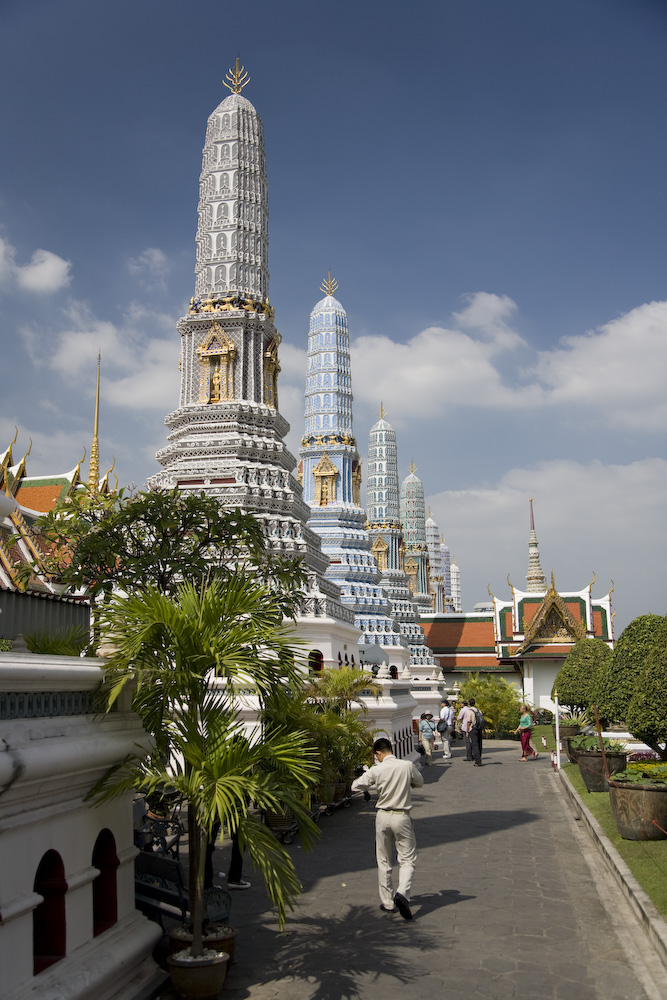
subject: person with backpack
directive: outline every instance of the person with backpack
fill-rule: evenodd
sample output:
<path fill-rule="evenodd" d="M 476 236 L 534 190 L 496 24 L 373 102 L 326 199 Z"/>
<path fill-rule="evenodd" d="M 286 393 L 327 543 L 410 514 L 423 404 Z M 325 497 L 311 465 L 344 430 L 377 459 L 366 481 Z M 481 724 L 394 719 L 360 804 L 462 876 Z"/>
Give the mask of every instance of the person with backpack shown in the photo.
<path fill-rule="evenodd" d="M 454 721 L 454 713 L 448 701 L 443 700 L 438 722 L 437 729 L 441 736 L 444 756 L 447 759 L 452 757 L 450 742 Z"/>
<path fill-rule="evenodd" d="M 470 740 L 471 751 L 474 763 L 474 766 L 482 766 L 481 760 L 482 752 L 482 741 L 485 723 L 484 717 L 481 711 L 476 707 L 476 703 L 474 697 L 469 698 L 469 709 L 474 713 L 474 723 L 469 729 L 468 733 Z"/>

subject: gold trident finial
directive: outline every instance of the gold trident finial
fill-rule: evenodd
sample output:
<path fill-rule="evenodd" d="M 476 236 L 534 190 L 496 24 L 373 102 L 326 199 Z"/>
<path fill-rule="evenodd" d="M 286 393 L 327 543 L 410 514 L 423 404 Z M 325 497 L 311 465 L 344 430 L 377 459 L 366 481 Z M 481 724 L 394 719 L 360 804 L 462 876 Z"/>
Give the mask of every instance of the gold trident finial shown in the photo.
<path fill-rule="evenodd" d="M 410 474 L 414 475 L 415 474 L 417 470 L 417 466 L 415 465 L 414 461 L 411 461 L 410 466 Z"/>
<path fill-rule="evenodd" d="M 380 407 L 379 410 L 379 415 L 382 420 L 386 416 L 386 412 L 387 412 L 383 402 L 381 401 Z"/>
<path fill-rule="evenodd" d="M 333 280 L 331 277 L 331 272 L 329 269 L 327 279 L 325 279 L 319 289 L 327 295 L 332 295 L 338 288 L 338 284 L 335 278 Z"/>
<path fill-rule="evenodd" d="M 227 71 L 226 78 L 222 81 L 224 86 L 228 88 L 232 93 L 239 94 L 246 85 L 251 81 L 243 66 L 239 67 L 239 59 L 237 56 L 234 70 L 231 69 Z"/>

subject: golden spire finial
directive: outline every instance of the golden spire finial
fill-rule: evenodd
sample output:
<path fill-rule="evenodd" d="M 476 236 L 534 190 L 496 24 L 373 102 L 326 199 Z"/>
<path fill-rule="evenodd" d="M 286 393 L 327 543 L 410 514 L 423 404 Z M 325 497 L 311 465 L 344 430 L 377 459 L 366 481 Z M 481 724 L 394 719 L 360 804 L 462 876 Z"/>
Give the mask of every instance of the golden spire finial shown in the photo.
<path fill-rule="evenodd" d="M 335 278 L 333 280 L 331 277 L 331 272 L 329 269 L 327 278 L 321 283 L 320 290 L 324 292 L 326 295 L 331 296 L 338 288 L 338 284 Z"/>
<path fill-rule="evenodd" d="M 90 492 L 97 496 L 99 489 L 99 444 L 98 437 L 99 415 L 100 385 L 100 368 L 101 356 L 98 351 L 97 364 L 96 398 L 95 405 L 93 437 L 91 447 L 89 464 L 88 487 Z"/>
<path fill-rule="evenodd" d="M 381 401 L 379 412 L 380 419 L 384 419 L 384 416 L 385 418 L 387 412 L 383 402 Z"/>
<path fill-rule="evenodd" d="M 243 66 L 239 67 L 239 57 L 236 58 L 235 68 L 227 71 L 226 79 L 222 81 L 224 86 L 228 88 L 232 94 L 240 94 L 243 88 L 251 81 Z"/>
<path fill-rule="evenodd" d="M 414 475 L 415 474 L 417 470 L 417 466 L 415 464 L 413 460 L 411 460 L 410 467 L 410 474 Z"/>

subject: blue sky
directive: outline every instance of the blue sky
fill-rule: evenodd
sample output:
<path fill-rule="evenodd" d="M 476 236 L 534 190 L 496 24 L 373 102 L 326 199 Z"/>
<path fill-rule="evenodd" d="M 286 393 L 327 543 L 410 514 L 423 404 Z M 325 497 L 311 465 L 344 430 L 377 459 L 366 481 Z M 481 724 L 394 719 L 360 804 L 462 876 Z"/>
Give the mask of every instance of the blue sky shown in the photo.
<path fill-rule="evenodd" d="M 581 590 L 597 572 L 594 595 L 614 587 L 618 630 L 639 612 L 664 612 L 667 322 L 665 164 L 667 160 L 667 5 L 661 0 L 452 0 L 391 3 L 246 0 L 241 6 L 206 0 L 115 0 L 114 4 L 5 0 L 0 9 L 0 135 L 0 313 L 3 363 L 0 451 L 19 427 L 18 453 L 34 440 L 29 469 L 50 474 L 74 467 L 90 440 L 96 350 L 103 355 L 102 465 L 114 456 L 121 481 L 142 484 L 156 469 L 153 452 L 165 442 L 163 415 L 178 404 L 178 320 L 193 291 L 197 188 L 206 118 L 226 93 L 220 81 L 238 54 L 253 79 L 245 92 L 264 120 L 269 178 L 271 298 L 283 340 L 280 394 L 294 452 L 301 436 L 308 318 L 328 268 L 337 278 L 351 333 L 356 434 L 363 454 L 382 397 L 397 432 L 402 476 L 414 459 L 436 518 L 461 568 L 464 606 L 507 591 L 506 574 L 520 588 L 527 569 L 528 497 L 533 495 L 543 566 L 563 590 Z"/>

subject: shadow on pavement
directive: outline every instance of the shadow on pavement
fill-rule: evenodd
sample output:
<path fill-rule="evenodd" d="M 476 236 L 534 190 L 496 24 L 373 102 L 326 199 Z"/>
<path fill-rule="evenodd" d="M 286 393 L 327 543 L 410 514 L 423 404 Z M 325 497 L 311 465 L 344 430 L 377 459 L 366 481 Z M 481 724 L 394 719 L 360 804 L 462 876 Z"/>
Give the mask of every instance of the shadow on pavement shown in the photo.
<path fill-rule="evenodd" d="M 297 919 L 289 922 L 286 932 L 264 930 L 257 935 L 255 947 L 261 958 L 252 970 L 253 987 L 275 985 L 285 992 L 280 995 L 303 996 L 298 984 L 304 983 L 309 989 L 309 1000 L 351 1000 L 363 994 L 368 995 L 368 980 L 387 976 L 405 985 L 415 978 L 414 960 L 400 958 L 397 944 L 410 944 L 413 940 L 415 923 L 403 921 L 400 917 L 383 913 L 376 906 L 351 906 L 336 916 Z M 247 982 L 248 969 L 232 966 L 225 987 L 225 994 L 239 999 L 249 994 L 243 989 L 234 989 L 236 978 L 240 983 Z M 439 946 L 436 938 L 429 940 L 420 935 L 418 948 L 431 950 Z"/>

